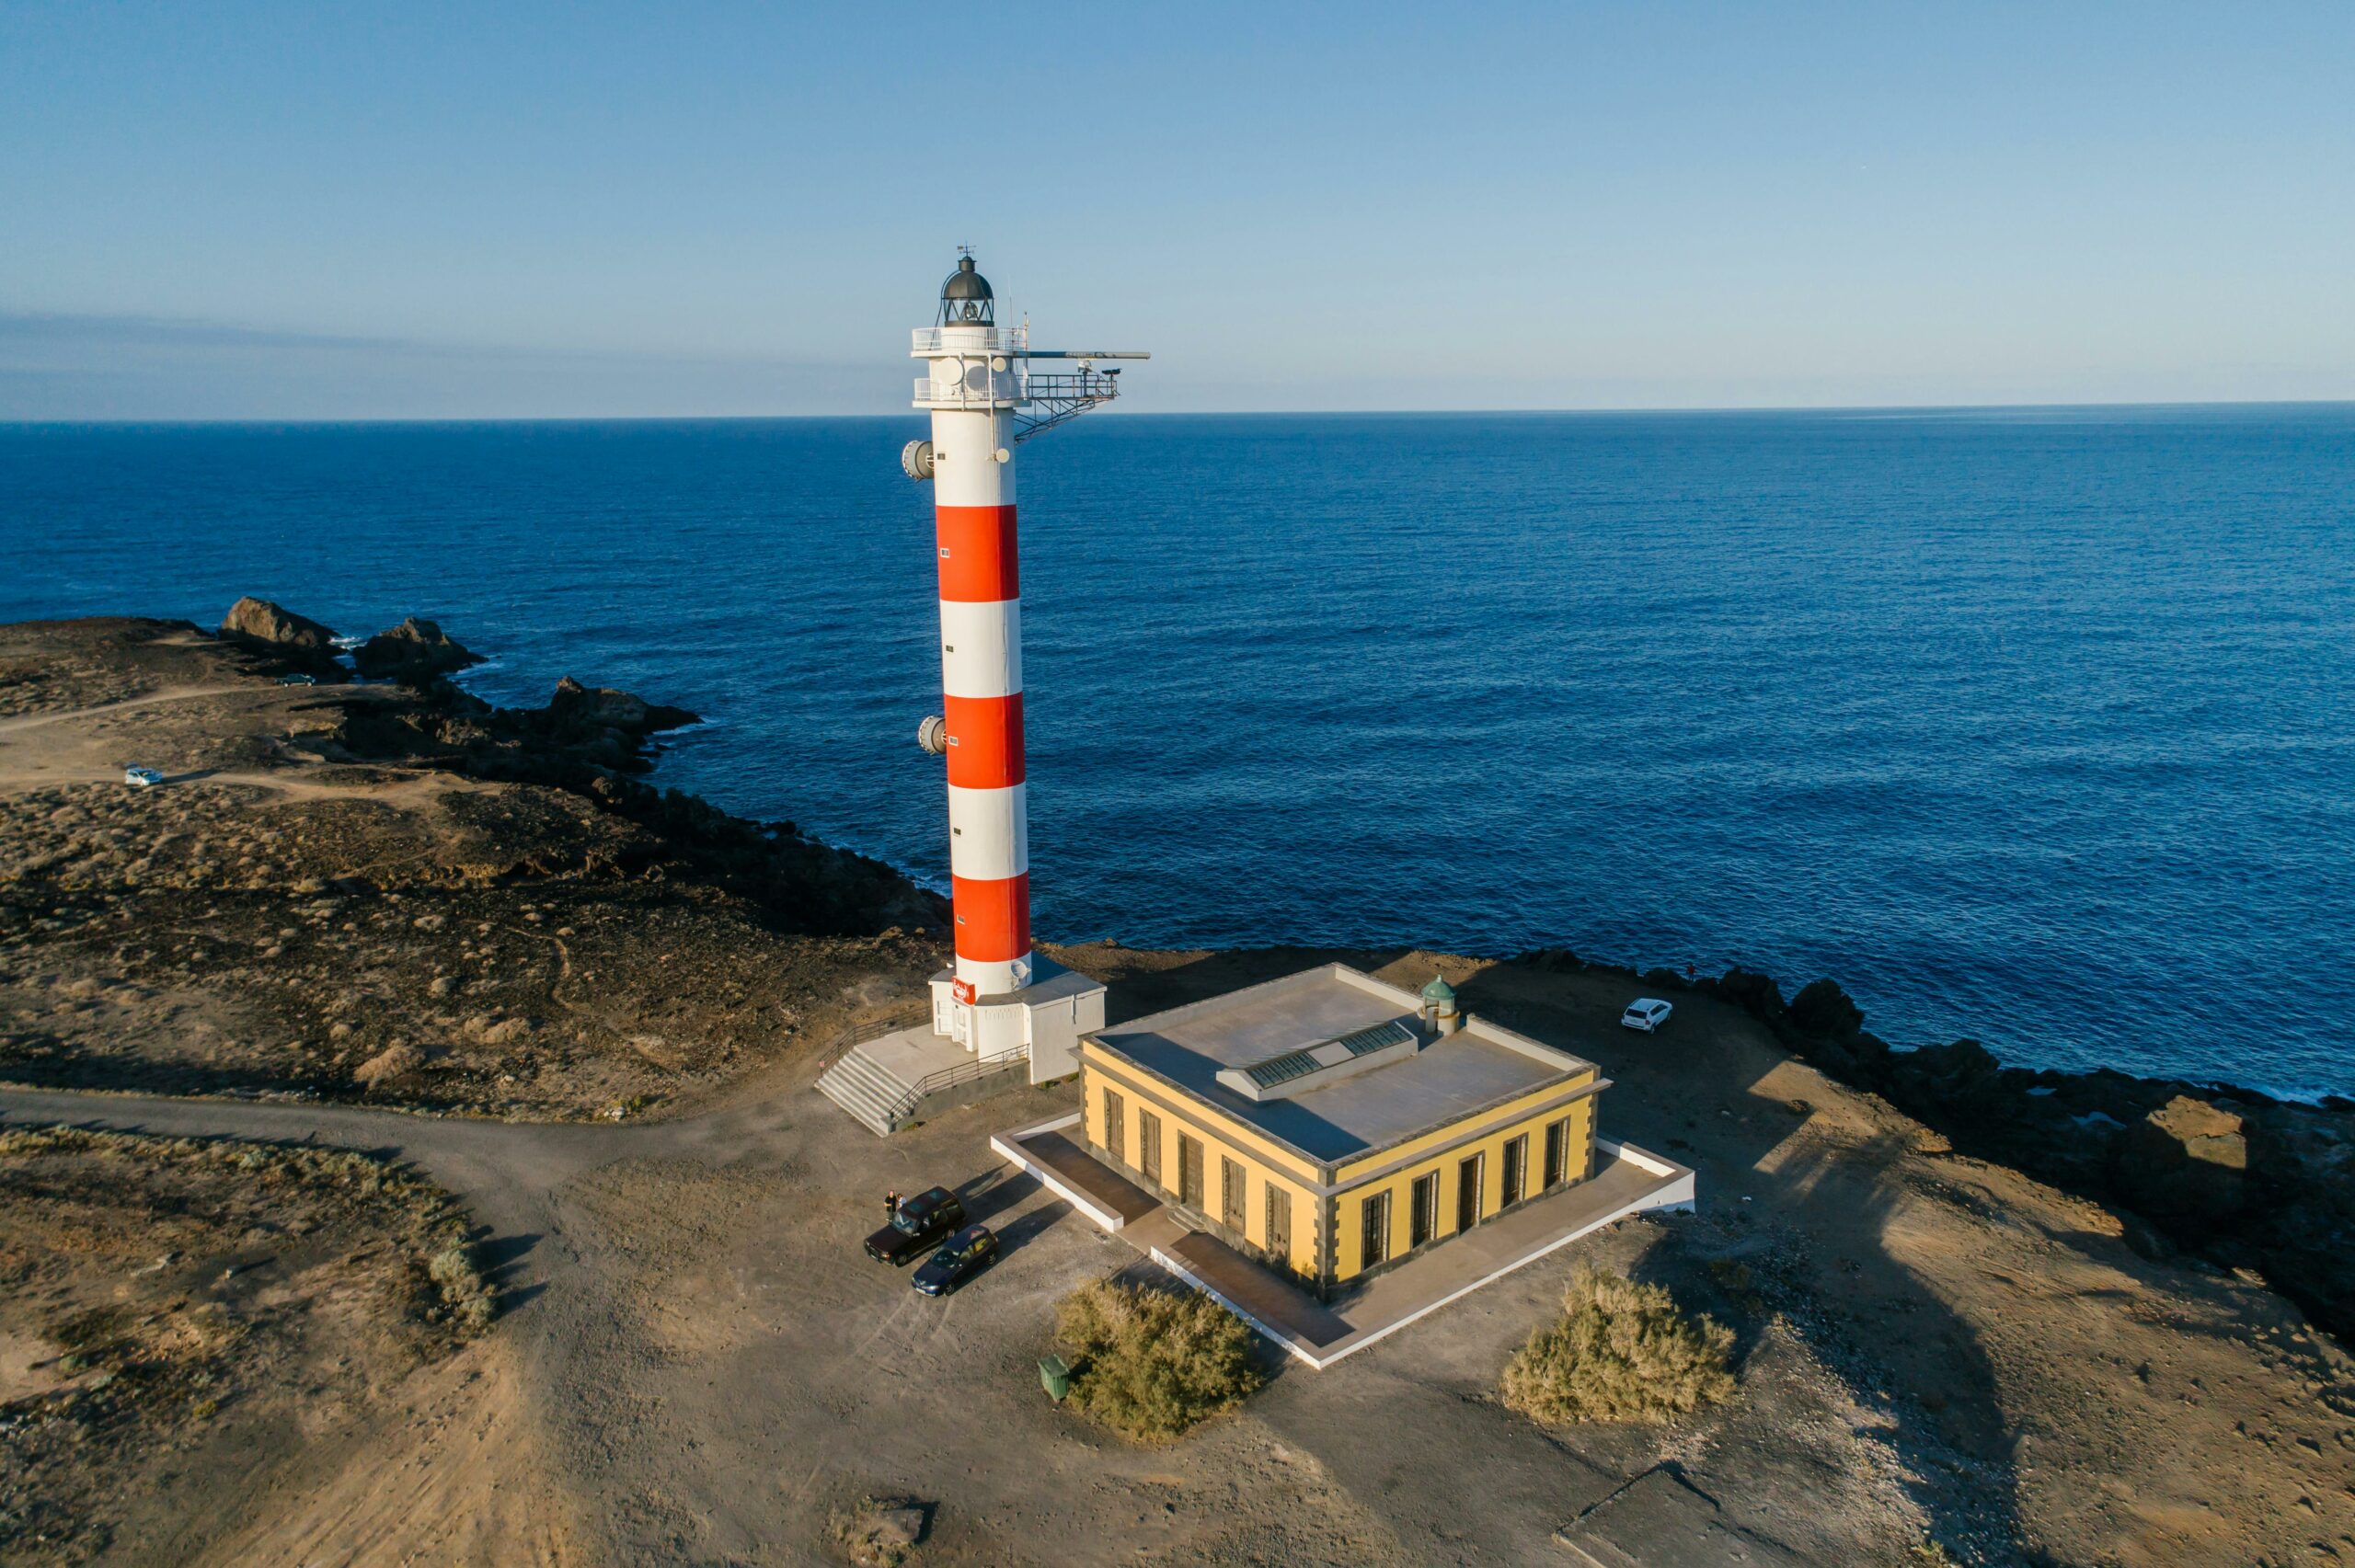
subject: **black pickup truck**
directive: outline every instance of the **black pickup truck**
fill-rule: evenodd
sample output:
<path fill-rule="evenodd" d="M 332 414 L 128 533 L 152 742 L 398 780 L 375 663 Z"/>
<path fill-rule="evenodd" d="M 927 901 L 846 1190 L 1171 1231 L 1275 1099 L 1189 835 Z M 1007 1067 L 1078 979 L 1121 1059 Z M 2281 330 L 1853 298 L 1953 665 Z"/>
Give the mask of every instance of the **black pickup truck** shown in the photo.
<path fill-rule="evenodd" d="M 896 1202 L 889 1223 L 867 1237 L 864 1248 L 871 1258 L 901 1265 L 938 1243 L 965 1224 L 965 1212 L 957 1195 L 946 1188 L 937 1186 Z"/>

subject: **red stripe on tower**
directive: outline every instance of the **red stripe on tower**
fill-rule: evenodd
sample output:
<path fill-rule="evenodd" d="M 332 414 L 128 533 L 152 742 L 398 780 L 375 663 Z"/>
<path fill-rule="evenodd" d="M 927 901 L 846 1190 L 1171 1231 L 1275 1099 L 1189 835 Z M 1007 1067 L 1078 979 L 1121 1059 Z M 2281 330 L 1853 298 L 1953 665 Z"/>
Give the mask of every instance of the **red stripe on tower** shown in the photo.
<path fill-rule="evenodd" d="M 991 602 L 1019 599 L 1016 506 L 936 506 L 936 514 L 941 599 L 956 602 Z"/>
<path fill-rule="evenodd" d="M 956 950 L 959 957 L 988 963 L 1005 963 L 1027 958 L 1031 950 L 1028 902 L 1028 876 L 1027 872 L 1012 877 L 990 881 L 952 877 Z"/>
<path fill-rule="evenodd" d="M 947 756 L 948 782 L 954 788 L 999 789 L 1025 782 L 1023 701 L 1019 692 L 1003 697 L 945 697 L 945 715 L 949 749 Z"/>

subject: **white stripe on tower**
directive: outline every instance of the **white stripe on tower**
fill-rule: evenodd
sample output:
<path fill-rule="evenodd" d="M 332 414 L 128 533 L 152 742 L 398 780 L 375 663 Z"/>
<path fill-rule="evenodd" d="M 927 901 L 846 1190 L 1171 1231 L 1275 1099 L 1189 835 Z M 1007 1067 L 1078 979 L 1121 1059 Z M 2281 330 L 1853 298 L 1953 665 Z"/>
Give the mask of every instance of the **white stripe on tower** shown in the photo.
<path fill-rule="evenodd" d="M 1011 450 L 1010 410 L 985 407 L 932 409 L 945 718 L 948 736 L 948 763 L 957 979 L 972 995 L 1009 993 L 1028 982 L 1031 969 L 1024 777 L 1018 568 L 1013 464 L 996 455 Z M 977 365 L 987 365 L 989 334 L 979 328 L 951 327 L 943 331 L 943 349 L 953 353 L 970 335 Z M 951 360 L 934 362 L 934 381 L 951 382 L 963 367 Z"/>

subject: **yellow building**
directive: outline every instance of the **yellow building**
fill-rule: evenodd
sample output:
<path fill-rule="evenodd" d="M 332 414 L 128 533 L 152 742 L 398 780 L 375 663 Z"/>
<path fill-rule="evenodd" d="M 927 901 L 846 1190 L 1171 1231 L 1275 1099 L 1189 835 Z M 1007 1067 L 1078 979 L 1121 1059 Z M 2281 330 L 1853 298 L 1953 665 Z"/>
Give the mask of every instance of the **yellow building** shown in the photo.
<path fill-rule="evenodd" d="M 1336 964 L 1091 1033 L 1079 1043 L 1087 1150 L 1239 1251 L 1284 1269 L 1323 1297 L 1543 1194 L 1586 1179 L 1594 1168 L 1597 1097 L 1607 1083 L 1593 1063 L 1459 1013 L 1453 990 L 1438 979 L 1419 996 Z"/>

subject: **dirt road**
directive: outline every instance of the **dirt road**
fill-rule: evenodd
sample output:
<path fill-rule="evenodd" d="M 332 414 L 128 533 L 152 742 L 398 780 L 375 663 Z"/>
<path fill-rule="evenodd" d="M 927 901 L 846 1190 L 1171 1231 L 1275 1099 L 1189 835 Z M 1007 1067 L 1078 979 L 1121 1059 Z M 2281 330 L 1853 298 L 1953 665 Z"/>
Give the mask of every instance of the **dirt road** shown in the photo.
<path fill-rule="evenodd" d="M 249 787 L 284 802 L 351 801 L 418 810 L 451 795 L 495 793 L 497 786 L 449 773 L 423 773 L 390 779 L 371 769 L 365 777 L 341 778 L 336 770 L 312 768 L 261 769 L 197 765 L 184 756 L 174 756 L 168 739 L 157 754 L 155 731 L 109 722 L 161 706 L 220 700 L 227 708 L 251 710 L 283 705 L 285 691 L 243 684 L 182 686 L 133 698 L 0 719 L 0 794 L 84 784 L 121 786 L 126 766 L 165 763 L 163 782 L 146 788 L 164 792 L 194 785 Z M 236 721 L 224 717 L 213 727 L 229 728 Z"/>
<path fill-rule="evenodd" d="M 879 1140 L 813 1090 L 827 1039 L 915 1001 L 942 949 L 913 889 L 889 870 L 601 775 L 601 794 L 381 757 L 387 732 L 531 762 L 542 720 L 465 738 L 487 719 L 374 687 L 354 728 L 335 699 L 253 677 L 221 691 L 231 654 L 158 622 L 0 628 L 0 1067 L 17 1082 L 213 1094 L 204 1100 L 0 1090 L 0 1120 L 324 1143 L 397 1154 L 469 1206 L 506 1307 L 488 1336 L 342 1409 L 321 1409 L 293 1370 L 277 1369 L 286 1418 L 205 1510 L 154 1521 L 175 1562 L 839 1563 L 829 1521 L 870 1493 L 936 1505 L 919 1562 L 1482 1563 L 1569 1560 L 1556 1533 L 1638 1562 L 1912 1563 L 1926 1539 L 1967 1563 L 2279 1564 L 2355 1561 L 2355 1364 L 2259 1278 L 2134 1253 L 2113 1214 L 1950 1149 L 1910 1118 L 1791 1059 L 1744 1013 L 1695 996 L 1658 1037 L 1613 1026 L 1630 992 L 1611 975 L 1408 953 L 1140 953 L 1099 945 L 1054 955 L 1110 982 L 1118 1018 L 1339 958 L 1413 987 L 1442 967 L 1471 1009 L 1604 1064 L 1603 1127 L 1696 1168 L 1698 1215 L 1626 1223 L 1519 1272 L 1322 1374 L 1284 1366 L 1244 1411 L 1164 1451 L 1128 1448 L 1044 1400 L 1036 1376 L 1057 1299 L 1135 1255 L 999 1164 L 987 1136 L 1071 1105 L 1073 1090 L 1016 1090 Z M 1665 1429 L 1541 1430 L 1495 1402 L 1498 1373 L 1585 1258 L 1660 1281 L 1736 1330 L 1740 1396 L 1698 1420 Z M 1003 1262 L 956 1298 L 932 1302 L 857 1250 L 887 1192 L 950 1184 L 1009 1243 Z M 125 760 L 201 777 L 147 792 L 116 783 Z M 336 1103 L 358 1099 L 484 1115 L 436 1117 Z M 221 1098 L 240 1088 L 316 1094 L 319 1100 Z"/>
<path fill-rule="evenodd" d="M 19 734 L 24 731 L 165 704 L 216 696 L 248 695 L 254 691 L 251 682 L 245 683 L 177 687 L 133 697 L 75 708 L 61 709 L 0 719 L 0 736 Z"/>
<path fill-rule="evenodd" d="M 506 1361 L 468 1406 L 437 1385 L 413 1396 L 512 1430 L 545 1460 L 546 1507 L 570 1511 L 579 1562 L 835 1562 L 827 1520 L 869 1492 L 937 1503 L 928 1562 L 1518 1562 L 1553 1554 L 1552 1535 L 1640 1476 L 1662 1482 L 1593 1517 L 1657 1554 L 1698 1517 L 1760 1560 L 1898 1563 L 1928 1533 L 1966 1561 L 2162 1563 L 2328 1561 L 2355 1551 L 2355 1438 L 2349 1362 L 2262 1286 L 2136 1258 L 2100 1212 L 2003 1170 L 1944 1156 L 1913 1122 L 1781 1057 L 1741 1018 L 1696 1002 L 1683 1030 L 1632 1050 L 1608 1034 L 1609 987 L 1493 969 L 1465 973 L 1466 996 L 1614 1061 L 1616 1129 L 1671 1146 L 1703 1173 L 1704 1213 L 1666 1226 L 1637 1221 L 1505 1280 L 1327 1373 L 1283 1369 L 1246 1412 L 1166 1452 L 1126 1448 L 1045 1403 L 1033 1371 L 1055 1299 L 1080 1280 L 1132 1266 L 1134 1254 L 990 1158 L 987 1134 L 1064 1103 L 1070 1091 L 1017 1091 L 878 1140 L 814 1093 L 814 1059 L 765 1069 L 702 1116 L 635 1126 L 563 1127 L 405 1116 L 341 1107 L 5 1093 L 0 1113 L 163 1131 L 322 1140 L 401 1153 L 475 1207 L 512 1304 L 493 1337 Z M 1736 1405 L 1684 1428 L 1545 1434 L 1492 1402 L 1497 1370 L 1557 1292 L 1576 1253 L 1661 1279 L 1737 1326 L 1744 1387 Z M 953 1184 L 1010 1242 L 1006 1260 L 964 1294 L 934 1303 L 856 1252 L 886 1188 Z M 246 1561 L 291 1562 L 327 1542 L 355 1562 L 396 1561 L 418 1543 L 381 1495 L 381 1455 L 355 1446 L 345 1470 L 296 1487 L 285 1528 L 236 1545 Z M 458 1443 L 406 1458 L 448 1519 L 502 1505 L 465 1474 L 481 1452 Z M 1170 985 L 1225 986 L 1251 961 L 1200 958 L 1189 977 L 1133 976 L 1137 1007 Z"/>

